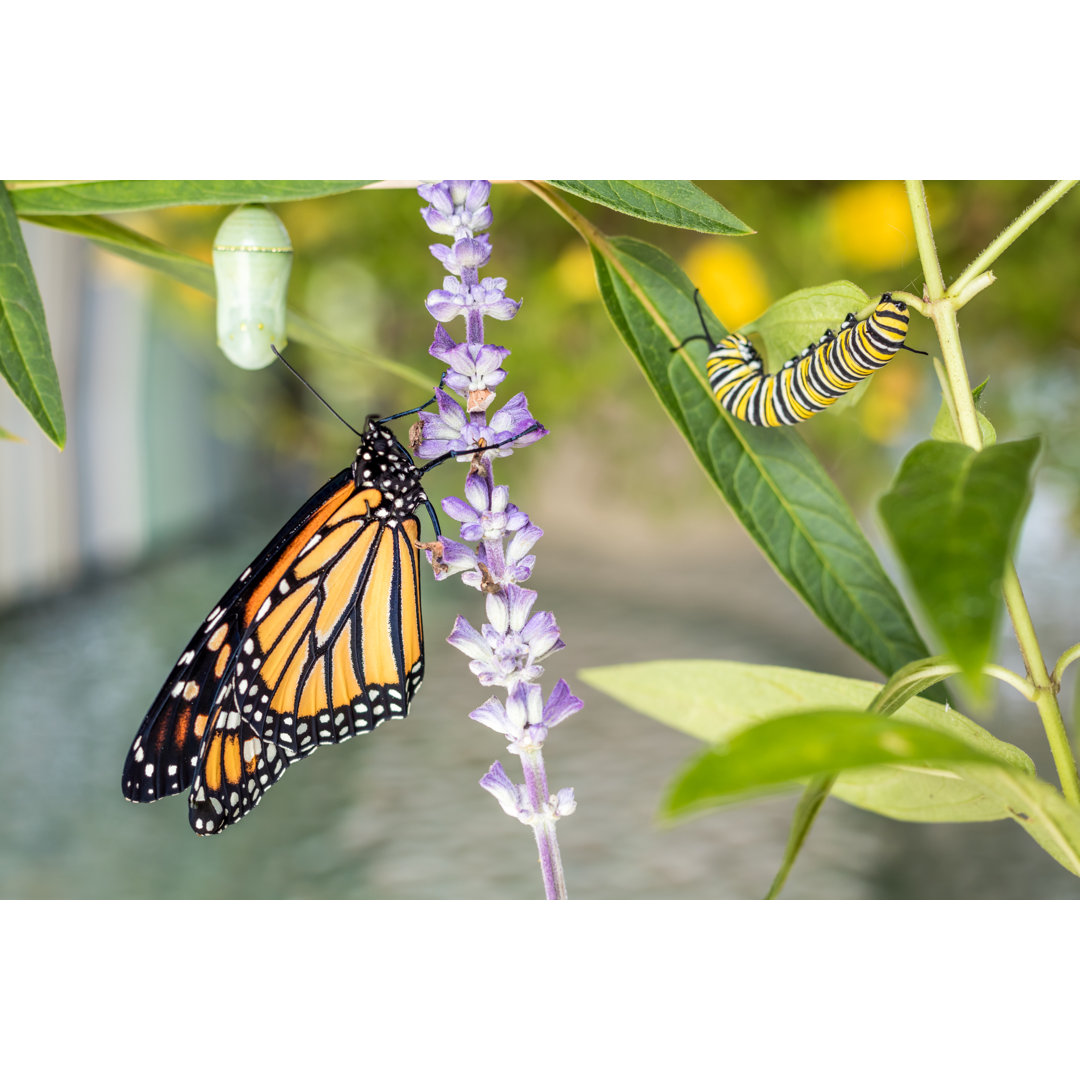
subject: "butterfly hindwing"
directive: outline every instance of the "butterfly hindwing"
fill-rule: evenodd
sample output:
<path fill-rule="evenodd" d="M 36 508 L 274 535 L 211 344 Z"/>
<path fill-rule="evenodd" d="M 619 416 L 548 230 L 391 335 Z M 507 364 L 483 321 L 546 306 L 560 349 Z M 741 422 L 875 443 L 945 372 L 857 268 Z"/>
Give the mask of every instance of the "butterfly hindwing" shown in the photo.
<path fill-rule="evenodd" d="M 262 740 L 241 714 L 236 674 L 223 689 L 223 695 L 214 712 L 212 725 L 202 743 L 189 802 L 189 821 L 193 830 L 200 834 L 219 832 L 254 808 L 267 788 L 278 779 L 294 758 L 270 742 Z"/>
<path fill-rule="evenodd" d="M 237 581 L 210 614 L 179 659 L 170 678 L 162 688 L 146 716 L 128 754 L 123 773 L 122 788 L 125 797 L 132 801 L 147 802 L 182 791 L 191 783 L 215 694 L 223 678 L 230 669 L 242 631 L 236 612 L 235 601 L 242 592 L 242 582 Z"/>

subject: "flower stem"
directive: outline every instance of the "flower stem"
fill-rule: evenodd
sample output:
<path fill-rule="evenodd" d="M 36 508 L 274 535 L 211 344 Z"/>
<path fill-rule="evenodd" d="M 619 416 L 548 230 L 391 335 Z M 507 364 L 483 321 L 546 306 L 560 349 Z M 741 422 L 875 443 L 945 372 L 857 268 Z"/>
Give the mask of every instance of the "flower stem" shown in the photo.
<path fill-rule="evenodd" d="M 566 886 L 557 839 L 555 821 L 547 812 L 549 796 L 545 769 L 541 749 L 522 750 L 521 759 L 526 787 L 535 816 L 533 827 L 545 889 L 546 899 L 567 899 Z"/>

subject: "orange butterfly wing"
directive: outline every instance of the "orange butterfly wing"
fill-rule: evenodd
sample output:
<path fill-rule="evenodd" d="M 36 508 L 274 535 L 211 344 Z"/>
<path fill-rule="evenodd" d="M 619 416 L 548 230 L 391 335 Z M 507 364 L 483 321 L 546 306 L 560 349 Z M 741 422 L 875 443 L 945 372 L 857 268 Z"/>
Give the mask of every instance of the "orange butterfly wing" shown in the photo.
<path fill-rule="evenodd" d="M 331 480 L 300 509 L 228 591 L 189 644 L 143 722 L 125 762 L 122 790 L 131 801 L 151 801 L 191 787 L 189 819 L 197 833 L 219 832 L 254 807 L 266 789 L 293 763 L 325 743 L 336 743 L 371 730 L 392 716 L 405 715 L 423 676 L 423 644 L 417 555 L 418 521 L 410 512 L 424 496 L 415 467 L 375 439 L 395 440 L 376 426 L 358 450 L 358 463 Z M 360 466 L 364 470 L 359 488 L 353 473 Z"/>

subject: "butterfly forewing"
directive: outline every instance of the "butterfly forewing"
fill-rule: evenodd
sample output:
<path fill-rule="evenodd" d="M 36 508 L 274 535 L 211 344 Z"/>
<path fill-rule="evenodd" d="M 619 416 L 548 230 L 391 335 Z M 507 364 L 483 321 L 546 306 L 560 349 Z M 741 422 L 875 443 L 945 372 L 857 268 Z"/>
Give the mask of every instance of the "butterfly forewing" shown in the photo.
<path fill-rule="evenodd" d="M 390 433 L 375 423 L 365 433 L 354 464 L 325 485 L 293 517 L 225 595 L 192 640 L 144 721 L 124 768 L 123 794 L 135 801 L 149 801 L 191 787 L 190 822 L 197 833 L 216 833 L 248 812 L 288 765 L 328 742 L 339 742 L 370 730 L 394 716 L 404 715 L 423 677 L 423 645 L 416 543 L 420 529 L 412 510 L 425 498 L 415 466 Z"/>

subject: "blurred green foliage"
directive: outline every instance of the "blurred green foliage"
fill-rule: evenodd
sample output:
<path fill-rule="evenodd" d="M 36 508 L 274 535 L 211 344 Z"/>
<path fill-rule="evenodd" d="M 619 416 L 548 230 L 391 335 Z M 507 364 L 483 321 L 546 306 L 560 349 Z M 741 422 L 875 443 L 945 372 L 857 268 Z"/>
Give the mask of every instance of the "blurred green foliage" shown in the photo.
<path fill-rule="evenodd" d="M 573 434 L 575 451 L 587 454 L 600 483 L 616 495 L 633 499 L 642 463 L 671 436 L 666 420 L 601 309 L 589 259 L 579 238 L 543 204 L 515 184 L 496 184 L 492 192 L 494 254 L 482 273 L 508 279 L 508 295 L 525 302 L 516 320 L 488 326 L 490 339 L 510 348 L 508 391 L 525 390 L 533 412 L 554 430 Z M 921 291 L 922 279 L 901 182 L 698 181 L 701 186 L 755 230 L 755 236 L 719 238 L 668 229 L 569 199 L 606 233 L 642 238 L 668 251 L 693 278 L 719 316 L 741 326 L 789 291 L 841 279 L 851 280 L 872 295 L 888 290 Z M 1004 438 L 1022 437 L 1039 427 L 1047 438 L 1043 468 L 1077 498 L 1080 444 L 1073 418 L 1080 407 L 1080 306 L 1073 301 L 1080 291 L 1080 198 L 1072 194 L 1008 251 L 993 269 L 998 279 L 961 316 L 966 359 L 974 381 L 990 380 L 981 405 Z M 296 253 L 289 301 L 343 340 L 439 375 L 439 366 L 427 353 L 435 326 L 422 303 L 429 290 L 441 287 L 443 270 L 426 249 L 434 239 L 419 215 L 422 203 L 413 188 L 366 190 L 275 207 L 290 232 Z M 863 507 L 908 447 L 928 434 L 941 399 L 929 361 L 906 353 L 858 393 L 801 430 L 857 507 Z M 193 344 L 222 379 L 222 431 L 291 456 L 335 466 L 340 453 L 332 426 L 304 419 L 320 408 L 299 385 L 282 378 L 261 380 L 217 362 L 204 343 L 214 341 L 212 303 L 205 297 L 159 278 L 162 302 L 199 340 Z M 956 274 L 1048 184 L 1040 181 L 927 182 L 936 243 L 947 280 Z M 344 415 L 356 418 L 416 405 L 414 389 L 386 373 L 293 346 L 290 356 Z M 205 260 L 225 208 L 186 207 L 124 217 L 123 222 Z M 662 469 L 662 500 L 698 499 L 705 487 L 688 454 Z M 935 351 L 930 324 L 915 315 L 909 339 L 913 347 Z"/>

